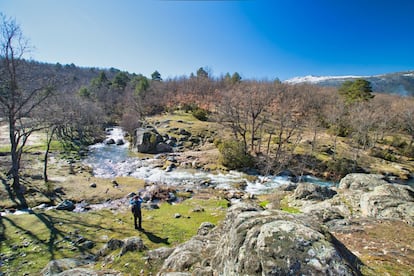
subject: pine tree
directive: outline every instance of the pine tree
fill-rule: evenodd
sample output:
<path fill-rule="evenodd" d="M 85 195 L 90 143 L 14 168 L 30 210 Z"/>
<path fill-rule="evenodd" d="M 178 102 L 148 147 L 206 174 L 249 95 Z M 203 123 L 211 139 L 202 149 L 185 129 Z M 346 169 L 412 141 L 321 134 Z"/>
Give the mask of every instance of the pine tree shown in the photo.
<path fill-rule="evenodd" d="M 370 99 L 374 98 L 374 94 L 373 96 L 372 91 L 371 83 L 368 81 L 364 79 L 358 79 L 354 81 L 345 81 L 342 85 L 338 90 L 339 94 L 343 97 L 344 97 L 345 101 L 347 104 L 351 104 L 357 102 L 369 101 Z"/>

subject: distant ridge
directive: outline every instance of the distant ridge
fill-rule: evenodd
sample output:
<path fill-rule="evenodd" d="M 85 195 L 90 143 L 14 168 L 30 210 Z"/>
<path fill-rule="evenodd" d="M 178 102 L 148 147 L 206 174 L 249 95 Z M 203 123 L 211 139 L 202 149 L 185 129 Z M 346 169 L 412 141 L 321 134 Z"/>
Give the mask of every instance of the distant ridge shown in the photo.
<path fill-rule="evenodd" d="M 344 76 L 312 76 L 312 75 L 301 77 L 297 77 L 290 79 L 286 80 L 285 83 L 294 84 L 300 84 L 307 83 L 321 86 L 332 87 L 337 87 L 341 86 L 343 82 L 360 78 L 370 81 L 374 92 L 380 93 L 384 93 L 395 94 L 403 96 L 414 96 L 414 71 L 406 71 L 402 72 L 398 72 L 371 76 L 356 76 L 352 75 Z"/>

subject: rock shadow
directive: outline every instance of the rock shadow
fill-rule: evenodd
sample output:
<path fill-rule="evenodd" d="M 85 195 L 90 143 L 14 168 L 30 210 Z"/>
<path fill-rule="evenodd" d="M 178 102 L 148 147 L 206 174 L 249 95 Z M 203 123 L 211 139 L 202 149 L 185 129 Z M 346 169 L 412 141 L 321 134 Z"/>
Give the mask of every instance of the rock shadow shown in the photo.
<path fill-rule="evenodd" d="M 168 241 L 168 237 L 166 238 L 162 238 L 156 235 L 151 232 L 147 231 L 144 229 L 142 229 L 141 232 L 145 234 L 150 241 L 154 243 L 162 243 L 168 245 L 171 243 Z"/>

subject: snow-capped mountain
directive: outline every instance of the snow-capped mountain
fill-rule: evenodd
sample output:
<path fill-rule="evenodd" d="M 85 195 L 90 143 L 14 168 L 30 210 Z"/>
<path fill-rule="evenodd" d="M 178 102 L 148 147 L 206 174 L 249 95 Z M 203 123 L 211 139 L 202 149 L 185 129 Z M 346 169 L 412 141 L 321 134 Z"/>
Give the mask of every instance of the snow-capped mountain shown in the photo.
<path fill-rule="evenodd" d="M 294 84 L 307 83 L 317 84 L 321 82 L 332 80 L 340 80 L 340 81 L 345 79 L 347 80 L 352 79 L 365 78 L 368 76 L 319 76 L 307 75 L 309 76 L 299 77 L 295 77 L 291 79 L 286 80 L 285 82 L 290 84 Z"/>
<path fill-rule="evenodd" d="M 308 83 L 321 86 L 326 86 L 339 87 L 343 82 L 348 81 L 352 81 L 359 78 L 362 78 L 370 82 L 372 86 L 374 92 L 396 94 L 404 96 L 414 96 L 414 71 L 407 71 L 403 72 L 399 72 L 372 76 L 356 76 L 352 75 L 344 76 L 311 76 L 297 77 L 284 81 L 285 83 L 292 84 L 297 84 Z"/>

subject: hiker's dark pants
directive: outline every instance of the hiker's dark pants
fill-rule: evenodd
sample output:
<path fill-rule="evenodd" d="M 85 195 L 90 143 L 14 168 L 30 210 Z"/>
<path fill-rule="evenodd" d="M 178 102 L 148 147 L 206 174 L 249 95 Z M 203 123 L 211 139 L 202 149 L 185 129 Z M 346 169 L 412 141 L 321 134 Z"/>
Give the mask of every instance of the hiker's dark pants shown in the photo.
<path fill-rule="evenodd" d="M 135 229 L 141 229 L 142 227 L 142 216 L 140 208 L 139 210 L 134 210 L 132 211 L 134 218 L 134 223 Z M 138 226 L 137 223 L 137 218 L 138 220 Z"/>

